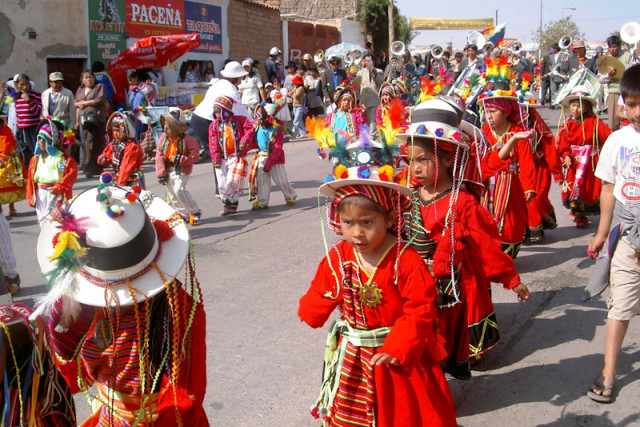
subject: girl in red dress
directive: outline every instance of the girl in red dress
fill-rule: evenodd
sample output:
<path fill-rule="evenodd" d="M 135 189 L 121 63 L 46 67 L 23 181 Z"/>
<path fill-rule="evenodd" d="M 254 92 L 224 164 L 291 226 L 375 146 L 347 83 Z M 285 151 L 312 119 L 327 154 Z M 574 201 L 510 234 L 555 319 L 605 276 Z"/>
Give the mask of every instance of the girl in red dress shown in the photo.
<path fill-rule="evenodd" d="M 350 156 L 341 156 L 334 170 L 334 179 L 323 185 L 318 191 L 332 200 L 329 209 L 330 226 L 345 238 L 330 249 L 321 263 L 307 293 L 301 298 L 298 313 L 302 321 L 315 328 L 323 326 L 335 309 L 341 307 L 341 317 L 333 323 L 328 337 L 321 393 L 312 410 L 314 416 L 322 418 L 323 426 L 387 426 L 410 425 L 456 426 L 455 413 L 449 388 L 438 362 L 443 356 L 442 344 L 436 329 L 436 288 L 424 262 L 412 247 L 402 245 L 398 239 L 399 214 L 408 207 L 411 189 L 394 181 L 393 157 L 386 144 L 363 140 L 349 147 Z"/>
<path fill-rule="evenodd" d="M 563 124 L 558 133 L 558 153 L 563 164 L 564 180 L 562 190 L 563 205 L 570 209 L 570 215 L 575 222 L 577 228 L 586 228 L 589 223 L 587 215 L 599 215 L 599 198 L 601 187 L 600 179 L 596 178 L 594 174 L 600 151 L 606 140 L 611 133 L 611 129 L 592 112 L 596 102 L 584 86 L 578 86 L 562 102 L 564 106 L 568 108 L 571 115 Z"/>
<path fill-rule="evenodd" d="M 498 328 L 490 293 L 491 282 L 502 283 L 506 289 L 512 289 L 522 301 L 530 297 L 526 285 L 521 283 L 512 259 L 502 251 L 500 238 L 494 220 L 473 194 L 464 190 L 461 186 L 469 158 L 469 140 L 457 126 L 458 117 L 445 100 L 433 99 L 416 106 L 413 117 L 420 117 L 422 121 L 412 123 L 407 134 L 401 136 L 407 139 L 411 176 L 418 184 L 413 195 L 413 209 L 406 215 L 410 242 L 426 262 L 437 288 L 438 327 L 445 339 L 446 356 L 442 361 L 445 371 L 459 379 L 469 379 L 471 375 L 469 359 L 477 359 L 499 341 Z M 447 115 L 451 120 L 446 123 L 442 122 Z"/>
<path fill-rule="evenodd" d="M 534 131 L 526 131 L 523 124 L 524 114 L 518 104 L 516 94 L 507 87 L 503 89 L 493 89 L 479 96 L 479 103 L 483 106 L 487 122 L 482 128 L 488 144 L 486 153 L 481 161 L 482 174 L 487 190 L 483 198 L 483 203 L 490 211 L 498 225 L 504 251 L 515 259 L 519 251 L 525 235 L 528 220 L 526 203 L 536 197 L 535 172 L 529 139 L 534 135 Z"/>

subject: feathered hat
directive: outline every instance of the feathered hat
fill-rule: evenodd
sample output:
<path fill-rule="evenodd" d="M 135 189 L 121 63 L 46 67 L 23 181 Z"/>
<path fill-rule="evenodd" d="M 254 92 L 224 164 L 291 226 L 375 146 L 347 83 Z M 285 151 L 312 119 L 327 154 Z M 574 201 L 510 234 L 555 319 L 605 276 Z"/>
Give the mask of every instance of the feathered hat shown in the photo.
<path fill-rule="evenodd" d="M 455 145 L 467 150 L 469 146 L 469 139 L 459 127 L 464 111 L 454 99 L 441 97 L 439 98 L 433 98 L 419 104 L 413 108 L 411 115 L 411 123 L 406 131 L 397 135 L 403 141 L 407 142 L 414 138 L 423 138 L 434 139 L 444 147 L 449 146 L 455 149 Z"/>
<path fill-rule="evenodd" d="M 484 77 L 485 81 L 484 92 L 478 96 L 478 102 L 482 104 L 490 99 L 505 99 L 518 101 L 518 95 L 510 88 L 511 76 L 511 69 L 508 63 L 508 56 L 504 54 L 496 58 L 489 57 L 485 59 L 485 63 L 486 69 Z"/>

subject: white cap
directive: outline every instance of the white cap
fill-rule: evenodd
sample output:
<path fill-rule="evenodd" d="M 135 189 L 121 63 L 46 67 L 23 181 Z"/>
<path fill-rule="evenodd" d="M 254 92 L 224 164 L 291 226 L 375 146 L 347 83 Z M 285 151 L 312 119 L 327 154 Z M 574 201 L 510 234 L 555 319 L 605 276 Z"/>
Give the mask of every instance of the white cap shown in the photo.
<path fill-rule="evenodd" d="M 269 52 L 270 56 L 276 56 L 281 54 L 282 52 L 277 47 L 273 47 Z"/>
<path fill-rule="evenodd" d="M 235 78 L 242 77 L 248 74 L 242 67 L 240 63 L 236 61 L 232 61 L 228 63 L 220 73 L 223 77 L 228 78 Z"/>
<path fill-rule="evenodd" d="M 251 60 L 247 59 L 245 59 L 242 63 L 242 67 L 243 67 L 247 66 L 252 67 L 253 64 Z"/>

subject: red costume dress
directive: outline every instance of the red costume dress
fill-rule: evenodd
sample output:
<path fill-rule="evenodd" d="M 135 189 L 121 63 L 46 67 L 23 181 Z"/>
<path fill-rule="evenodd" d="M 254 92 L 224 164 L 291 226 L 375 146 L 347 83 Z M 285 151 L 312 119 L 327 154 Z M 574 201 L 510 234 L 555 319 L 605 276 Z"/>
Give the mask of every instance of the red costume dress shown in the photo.
<path fill-rule="evenodd" d="M 534 108 L 529 109 L 530 128 L 536 131 L 535 139 L 534 156 L 535 174 L 536 172 L 535 185 L 536 197 L 527 203 L 528 216 L 529 220 L 528 224 L 530 229 L 542 227 L 546 228 L 555 227 L 556 221 L 554 208 L 549 199 L 549 193 L 552 181 L 551 176 L 561 173 L 561 163 L 558 158 L 554 136 L 542 118 Z"/>
<path fill-rule="evenodd" d="M 512 289 L 520 283 L 520 276 L 516 273 L 513 260 L 501 249 L 501 239 L 494 221 L 490 214 L 470 192 L 460 191 L 453 207 L 454 235 L 456 250 L 454 254 L 455 281 L 451 275 L 451 244 L 450 223 L 443 235 L 450 207 L 452 193 L 449 189 L 429 201 L 421 197 L 419 191 L 414 193 L 413 211 L 405 215 L 412 244 L 425 261 L 435 281 L 438 292 L 436 303 L 438 310 L 438 328 L 444 337 L 447 356 L 443 361 L 446 371 L 459 378 L 470 377 L 469 357 L 476 358 L 499 342 L 499 332 L 490 292 L 491 282 L 502 283 L 506 289 Z"/>
<path fill-rule="evenodd" d="M 383 256 L 373 272 L 367 272 L 362 265 L 358 254 L 345 240 L 338 243 L 322 261 L 308 291 L 301 299 L 298 313 L 302 321 L 315 328 L 323 326 L 336 307 L 342 307 L 342 318 L 333 325 L 341 325 L 331 329 L 336 335 L 330 335 L 331 347 L 341 349 L 344 358 L 336 367 L 335 377 L 325 375 L 323 391 L 328 383 L 338 381 L 335 399 L 330 400 L 328 417 L 332 426 L 398 426 L 403 425 L 456 426 L 455 413 L 449 388 L 438 362 L 443 355 L 436 330 L 435 287 L 426 267 L 414 248 L 408 247 L 397 260 L 397 246 L 391 246 Z M 390 365 L 370 366 L 372 355 L 383 352 L 397 359 L 402 366 L 397 368 Z"/>
<path fill-rule="evenodd" d="M 200 302 L 193 308 L 194 300 L 181 288 L 176 294 L 174 304 L 180 308 L 179 325 L 166 324 L 163 316 L 152 312 L 150 324 L 147 323 L 148 310 L 142 302 L 135 311 L 133 306 L 119 307 L 118 311 L 82 305 L 82 311 L 65 332 L 56 327 L 62 318 L 62 304 L 59 300 L 50 315 L 49 330 L 57 363 L 73 393 L 81 391 L 79 381 L 88 387 L 96 383 L 100 400 L 91 415 L 81 426 L 119 427 L 130 426 L 137 418 L 139 425 L 178 426 L 176 409 L 183 425 L 190 427 L 209 426 L 202 404 L 206 389 L 206 371 L 205 312 Z M 191 350 L 178 364 L 165 354 L 166 345 L 179 347 L 186 342 Z M 147 355 L 145 360 L 140 347 L 141 335 L 147 333 L 154 338 L 146 348 Z M 161 294 L 153 298 L 153 308 L 159 311 L 167 304 L 166 294 Z M 192 309 L 194 308 L 190 331 L 185 330 Z M 139 413 L 144 396 L 147 410 Z M 169 366 L 178 372 L 167 373 Z M 152 383 L 156 378 L 158 382 L 152 390 Z"/>
<path fill-rule="evenodd" d="M 25 172 L 25 168 L 20 157 L 17 153 L 17 143 L 9 127 L 0 122 L 0 204 L 12 203 L 25 199 L 25 182 L 24 178 Z"/>
<path fill-rule="evenodd" d="M 601 182 L 594 174 L 601 149 L 611 132 L 610 128 L 594 115 L 585 115 L 584 120 L 580 121 L 570 118 L 563 124 L 558 134 L 558 153 L 562 161 L 566 155 L 572 158 L 572 165 L 567 171 L 562 193 L 563 203 L 567 208 L 571 208 L 571 212 L 576 215 L 599 214 L 599 197 L 601 189 Z M 576 171 L 581 168 L 584 172 L 581 179 L 576 180 Z M 584 165 L 580 165 L 582 159 Z M 574 185 L 578 180 L 578 186 Z"/>
<path fill-rule="evenodd" d="M 489 209 L 498 225 L 505 252 L 515 258 L 521 246 L 524 237 L 528 219 L 525 198 L 525 194 L 531 192 L 535 193 L 535 171 L 529 141 L 521 140 L 517 142 L 509 158 L 505 160 L 499 159 L 498 152 L 503 145 L 513 134 L 524 131 L 519 125 L 511 123 L 508 129 L 498 140 L 487 123 L 482 128 L 490 148 L 481 161 L 482 175 L 485 182 L 486 191 L 483 198 L 483 205 Z"/>
<path fill-rule="evenodd" d="M 144 161 L 141 146 L 131 139 L 110 142 L 98 158 L 98 163 L 102 165 L 111 165 L 117 177 L 116 184 L 122 186 L 139 186 L 141 189 L 145 189 L 144 175 L 141 169 Z"/>

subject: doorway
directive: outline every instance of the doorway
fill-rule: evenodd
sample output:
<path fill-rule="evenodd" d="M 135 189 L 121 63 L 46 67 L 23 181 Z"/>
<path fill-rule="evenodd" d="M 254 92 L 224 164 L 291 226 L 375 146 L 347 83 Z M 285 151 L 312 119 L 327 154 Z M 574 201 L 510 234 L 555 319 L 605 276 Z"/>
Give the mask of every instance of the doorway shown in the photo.
<path fill-rule="evenodd" d="M 68 89 L 75 95 L 77 89 L 80 85 L 81 75 L 85 68 L 86 59 L 80 58 L 47 58 L 47 77 L 50 73 L 58 71 L 62 73 L 64 78 L 63 86 Z"/>

